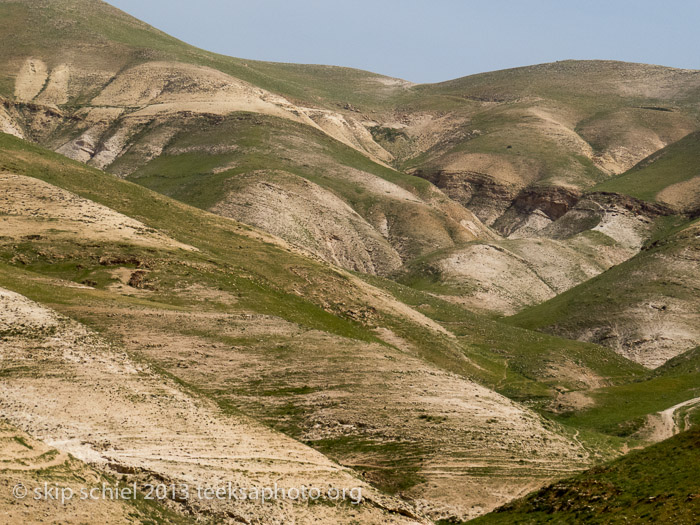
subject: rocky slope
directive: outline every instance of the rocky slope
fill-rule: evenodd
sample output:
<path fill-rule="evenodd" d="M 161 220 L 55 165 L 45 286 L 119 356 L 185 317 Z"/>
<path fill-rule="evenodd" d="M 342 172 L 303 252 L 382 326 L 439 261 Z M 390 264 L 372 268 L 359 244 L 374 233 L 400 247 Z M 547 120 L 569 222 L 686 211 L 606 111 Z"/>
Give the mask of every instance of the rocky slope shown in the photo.
<path fill-rule="evenodd" d="M 493 333 L 511 333 L 512 341 L 494 342 L 503 353 L 483 354 L 472 340 L 490 321 L 470 318 L 464 309 L 449 314 L 461 323 L 453 326 L 429 307 L 425 313 L 386 290 L 298 253 L 280 240 L 227 219 L 185 205 L 6 136 L 0 157 L 7 192 L 3 205 L 0 281 L 5 296 L 7 374 L 2 396 L 3 416 L 33 436 L 105 469 L 111 464 L 167 479 L 219 481 L 234 475 L 224 458 L 235 457 L 244 477 L 273 482 L 272 476 L 327 483 L 359 475 L 369 494 L 367 504 L 341 517 L 331 517 L 332 509 L 311 507 L 321 520 L 364 519 L 367 523 L 383 522 L 385 509 L 398 509 L 411 520 L 474 517 L 529 489 L 584 466 L 611 451 L 573 439 L 572 432 L 480 383 L 487 383 L 535 400 L 548 395 L 548 384 L 572 387 L 578 380 L 554 369 L 545 371 L 540 389 L 531 386 L 546 364 L 582 356 L 581 368 L 605 383 L 635 377 L 638 369 L 606 350 L 494 326 Z M 228 512 L 252 515 L 246 508 L 192 506 L 191 512 L 216 518 Z M 267 521 L 305 514 L 306 510 L 285 506 L 271 509 Z M 513 369 L 521 370 L 511 385 L 503 360 L 506 352 L 513 355 Z M 542 355 L 518 356 L 527 336 Z M 23 234 L 48 222 L 58 233 Z M 269 468 L 260 450 L 280 448 Z M 231 443 L 250 444 L 251 456 L 229 449 Z M 124 233 L 110 242 L 103 235 L 111 227 Z M 287 458 L 281 450 L 294 451 L 294 459 Z M 36 323 L 47 321 L 46 335 Z"/>
<path fill-rule="evenodd" d="M 386 274 L 417 257 L 475 240 L 490 241 L 496 237 L 481 221 L 508 237 L 533 237 L 572 208 L 586 190 L 699 127 L 693 97 L 700 85 L 697 72 L 614 62 L 564 62 L 477 75 L 439 84 L 418 86 L 370 73 L 340 68 L 262 63 L 214 55 L 179 42 L 105 4 L 88 0 L 57 3 L 7 0 L 0 4 L 6 22 L 1 34 L 12 41 L 0 58 L 0 94 L 4 99 L 0 122 L 4 131 L 39 142 L 73 158 L 106 169 L 200 207 L 267 229 L 329 262 L 359 271 Z M 349 226 L 350 237 L 340 235 L 332 210 L 314 232 L 304 232 L 297 224 L 320 213 L 309 200 L 296 197 L 295 176 L 253 188 L 258 202 L 280 220 L 271 221 L 229 189 L 260 177 L 271 169 L 285 171 L 319 186 L 327 199 L 339 199 L 361 217 L 337 219 Z M 387 166 L 430 180 L 447 194 Z M 19 34 L 11 28 L 19 25 L 28 28 Z"/>
<path fill-rule="evenodd" d="M 3 363 L 0 408 L 4 422 L 2 484 L 60 479 L 66 485 L 124 476 L 141 484 L 162 479 L 193 484 L 312 484 L 362 487 L 362 505 L 255 504 L 188 501 L 176 495 L 159 504 L 95 504 L 93 513 L 108 520 L 228 522 L 415 523 L 465 520 L 634 446 L 664 438 L 696 423 L 698 391 L 694 349 L 700 342 L 698 311 L 698 147 L 700 72 L 605 61 L 569 61 L 489 73 L 433 85 L 419 85 L 347 68 L 266 63 L 220 56 L 184 44 L 98 0 L 0 0 L 0 345 Z M 1 499 L 16 522 L 41 511 L 37 505 L 18 506 Z M 59 516 L 79 520 L 91 511 L 77 503 Z"/>
<path fill-rule="evenodd" d="M 565 61 L 477 75 L 430 86 L 417 86 L 414 91 L 431 100 L 457 99 L 455 117 L 462 115 L 461 133 L 437 144 L 413 159 L 406 159 L 404 166 L 419 175 L 435 182 L 451 196 L 474 211 L 481 220 L 507 234 L 518 228 L 518 214 L 526 203 L 529 215 L 535 213 L 555 219 L 570 207 L 575 193 L 630 168 L 647 156 L 698 128 L 697 111 L 693 101 L 697 96 L 700 75 L 695 71 L 604 61 Z"/>
<path fill-rule="evenodd" d="M 113 473 L 130 473 L 140 489 L 145 483 L 187 485 L 193 493 L 176 495 L 190 511 L 221 520 L 267 523 L 282 523 L 292 519 L 349 522 L 356 518 L 374 522 L 410 523 L 416 520 L 392 519 L 381 508 L 392 503 L 362 482 L 318 453 L 245 417 L 225 415 L 215 404 L 195 397 L 145 364 L 135 361 L 122 351 L 108 345 L 89 330 L 13 292 L 0 290 L 2 306 L 3 359 L 7 367 L 0 398 L 0 416 L 33 436 L 50 444 L 60 452 L 52 466 L 67 462 L 67 454 Z M 231 481 L 235 487 L 273 487 L 275 483 L 286 490 L 305 484 L 326 491 L 332 487 L 366 493 L 367 502 L 350 514 L 335 504 L 309 506 L 289 500 L 276 501 L 262 512 L 259 501 L 206 500 L 195 496 L 196 487 L 225 487 Z M 117 517 L 105 509 L 110 519 Z"/>
<path fill-rule="evenodd" d="M 521 326 L 543 329 L 573 338 L 601 343 L 632 359 L 650 367 L 657 367 L 669 359 L 698 345 L 700 341 L 700 322 L 697 291 L 700 284 L 697 273 L 700 246 L 699 225 L 696 220 L 679 227 L 649 244 L 635 257 L 547 302 L 524 311 L 512 318 L 513 322 Z"/>
<path fill-rule="evenodd" d="M 479 524 L 539 523 L 555 521 L 561 523 L 574 523 L 583 521 L 587 523 L 634 522 L 652 521 L 659 523 L 693 524 L 700 512 L 700 490 L 692 466 L 697 463 L 700 446 L 700 432 L 695 429 L 641 451 L 636 451 L 626 457 L 611 463 L 597 467 L 576 477 L 559 482 L 473 522 Z"/>
<path fill-rule="evenodd" d="M 4 420 L 0 424 L 0 456 L 2 460 L 0 506 L 3 510 L 3 521 L 9 525 L 37 522 L 42 519 L 51 519 L 69 524 L 85 523 L 91 521 L 109 524 L 140 523 L 151 521 L 167 521 L 178 524 L 194 523 L 189 518 L 180 515 L 155 502 L 127 499 L 81 499 L 80 489 L 93 490 L 93 494 L 100 494 L 103 485 L 113 489 L 117 483 L 98 469 L 91 467 L 70 455 L 33 438 Z M 44 493 L 45 484 L 52 488 L 59 487 L 59 492 L 47 500 L 35 499 L 37 487 Z M 21 497 L 21 504 L 12 493 L 23 495 L 26 488 L 28 495 Z"/>
<path fill-rule="evenodd" d="M 664 228 L 669 220 L 675 220 L 674 211 L 667 206 L 644 202 L 627 196 L 605 193 L 590 193 L 578 198 L 571 208 L 553 221 L 544 215 L 526 236 L 525 225 L 505 240 L 487 242 L 477 241 L 455 248 L 440 250 L 411 262 L 395 274 L 400 282 L 439 293 L 444 298 L 463 303 L 474 309 L 512 315 L 526 307 L 541 303 L 620 264 L 639 253 L 647 239 Z"/>

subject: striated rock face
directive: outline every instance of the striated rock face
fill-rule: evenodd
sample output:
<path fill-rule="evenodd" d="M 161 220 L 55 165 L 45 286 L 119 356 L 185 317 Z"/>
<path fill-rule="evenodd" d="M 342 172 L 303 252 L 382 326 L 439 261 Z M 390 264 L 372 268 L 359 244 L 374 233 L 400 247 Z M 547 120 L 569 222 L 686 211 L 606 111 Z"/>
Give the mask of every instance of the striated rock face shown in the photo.
<path fill-rule="evenodd" d="M 350 116 L 331 111 L 297 106 L 284 97 L 212 68 L 171 61 L 151 61 L 127 68 L 102 70 L 97 77 L 81 71 L 79 63 L 62 64 L 50 71 L 43 61 L 29 56 L 17 73 L 14 98 L 17 104 L 25 105 L 30 111 L 23 110 L 7 116 L 0 116 L 0 129 L 9 128 L 5 121 L 32 129 L 31 139 L 48 145 L 70 158 L 105 168 L 128 149 L 127 138 L 137 125 L 162 119 L 178 120 L 187 115 L 223 115 L 243 111 L 274 116 L 304 124 L 333 138 L 379 163 L 390 162 L 393 157 L 374 141 L 369 131 L 357 120 Z M 36 121 L 37 113 L 44 113 L 52 117 L 64 117 L 56 104 L 63 106 L 76 95 L 73 91 L 78 88 L 94 96 L 73 113 L 68 108 L 74 129 L 63 126 L 57 136 L 49 138 L 56 125 L 44 132 L 46 125 Z M 96 158 L 104 149 L 112 150 L 106 157 Z M 89 115 L 94 110 L 100 118 Z"/>
<path fill-rule="evenodd" d="M 416 170 L 414 174 L 431 182 L 444 191 L 449 197 L 458 202 L 470 210 L 484 223 L 489 226 L 493 225 L 496 221 L 509 207 L 520 191 L 515 184 L 505 184 L 497 181 L 489 175 L 472 171 L 454 171 L 442 170 L 432 171 Z"/>
<path fill-rule="evenodd" d="M 544 237 L 560 239 L 581 233 L 598 225 L 604 218 L 620 214 L 630 217 L 640 217 L 647 220 L 676 213 L 671 206 L 643 201 L 630 196 L 615 193 L 599 192 L 587 194 L 576 188 L 559 186 L 531 186 L 520 189 L 517 184 L 499 181 L 487 174 L 470 171 L 426 170 L 416 170 L 414 174 L 428 180 L 440 188 L 450 197 L 474 213 L 482 222 L 508 238 Z"/>
<path fill-rule="evenodd" d="M 502 234 L 508 237 L 520 237 L 531 234 L 535 234 L 561 217 L 578 202 L 581 196 L 581 191 L 560 187 L 549 186 L 551 187 L 541 187 L 527 188 L 521 191 L 504 214 L 495 221 L 493 227 Z"/>
<path fill-rule="evenodd" d="M 569 210 L 580 198 L 581 192 L 560 187 L 545 187 L 543 188 L 528 188 L 520 193 L 513 204 L 515 209 L 525 213 L 530 213 L 537 209 L 542 211 L 552 220 L 556 220 Z"/>
<path fill-rule="evenodd" d="M 650 217 L 654 217 L 675 214 L 674 210 L 668 206 L 658 203 L 648 202 L 624 194 L 605 192 L 596 192 L 588 195 L 588 197 L 601 204 L 614 203 L 637 215 L 645 215 Z"/>
<path fill-rule="evenodd" d="M 523 185 L 515 182 L 500 181 L 488 174 L 472 171 L 434 170 L 416 170 L 414 174 L 428 180 L 444 191 L 449 197 L 458 202 L 471 211 L 485 224 L 492 227 L 499 233 L 507 237 L 521 237 L 535 234 L 561 217 L 578 202 L 582 194 L 581 190 L 558 186 L 523 187 Z"/>
<path fill-rule="evenodd" d="M 649 235 L 651 222 L 658 217 L 670 215 L 674 213 L 672 209 L 664 205 L 642 201 L 629 196 L 611 193 L 596 192 L 584 196 L 565 214 L 555 222 L 540 231 L 541 236 L 556 239 L 565 239 L 589 230 L 601 231 L 621 244 L 636 250 L 641 248 L 643 239 Z"/>

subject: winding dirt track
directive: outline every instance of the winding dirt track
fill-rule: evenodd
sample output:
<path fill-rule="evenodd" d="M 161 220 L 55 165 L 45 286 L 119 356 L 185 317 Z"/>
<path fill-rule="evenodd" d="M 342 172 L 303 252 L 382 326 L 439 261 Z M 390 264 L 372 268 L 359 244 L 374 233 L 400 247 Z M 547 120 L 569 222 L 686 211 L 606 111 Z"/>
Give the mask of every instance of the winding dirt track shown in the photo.
<path fill-rule="evenodd" d="M 683 430 L 676 418 L 676 412 L 680 409 L 689 406 L 695 405 L 700 403 L 700 396 L 677 404 L 659 413 L 660 418 L 661 416 L 662 426 L 659 430 L 660 434 L 656 434 L 662 436 L 660 440 L 669 438 Z"/>

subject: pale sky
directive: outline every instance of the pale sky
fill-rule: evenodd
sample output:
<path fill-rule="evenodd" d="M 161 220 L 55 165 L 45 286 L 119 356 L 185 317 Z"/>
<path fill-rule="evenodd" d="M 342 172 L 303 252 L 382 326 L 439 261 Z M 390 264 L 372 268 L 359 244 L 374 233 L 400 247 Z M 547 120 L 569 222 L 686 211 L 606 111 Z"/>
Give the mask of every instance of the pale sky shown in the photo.
<path fill-rule="evenodd" d="M 107 0 L 113 5 L 188 43 L 212 51 L 242 58 L 286 62 L 340 65 L 364 69 L 417 82 L 437 82 L 475 73 L 565 59 L 613 59 L 695 69 L 700 69 L 700 3 L 693 0 L 526 0 L 516 1 L 494 0 L 355 0 L 351 2 L 323 0 Z"/>

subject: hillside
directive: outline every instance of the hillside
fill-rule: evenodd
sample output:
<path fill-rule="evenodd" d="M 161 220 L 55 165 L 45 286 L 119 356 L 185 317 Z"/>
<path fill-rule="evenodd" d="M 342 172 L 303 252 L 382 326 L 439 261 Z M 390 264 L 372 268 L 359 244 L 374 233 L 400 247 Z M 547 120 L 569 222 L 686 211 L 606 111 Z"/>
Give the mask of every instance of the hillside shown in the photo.
<path fill-rule="evenodd" d="M 577 428 L 584 428 L 633 440 L 660 441 L 697 424 L 700 414 L 700 362 L 697 347 L 668 361 L 660 367 L 635 380 L 625 384 L 606 386 L 584 392 L 564 394 L 560 399 L 561 404 L 554 407 L 560 421 Z M 584 401 L 575 411 L 565 401 L 575 396 L 579 402 Z"/>
<path fill-rule="evenodd" d="M 700 71 L 607 61 L 568 61 L 497 71 L 425 86 L 343 67 L 269 63 L 222 56 L 188 45 L 98 0 L 0 0 L 0 457 L 0 513 L 17 525 L 52 512 L 61 523 L 352 523 L 438 524 L 472 520 L 531 523 L 651 519 L 684 523 L 697 511 L 690 471 L 700 418 L 700 228 L 698 190 Z M 194 500 L 181 491 L 156 502 L 144 498 L 150 483 L 217 487 L 230 481 L 241 487 L 337 487 L 362 493 L 362 502 Z M 76 502 L 63 506 L 11 499 L 11 486 L 51 483 L 73 488 L 118 482 L 137 484 L 135 501 Z"/>
<path fill-rule="evenodd" d="M 276 239 L 171 200 L 4 135 L 0 159 L 3 186 L 9 190 L 2 204 L 3 243 L 0 284 L 83 323 L 140 361 L 215 404 L 206 410 L 222 410 L 226 418 L 244 414 L 259 419 L 346 465 L 361 469 L 365 479 L 386 491 L 419 498 L 430 516 L 475 516 L 522 491 L 609 456 L 621 444 L 595 433 L 610 431 L 606 428 L 588 430 L 584 441 L 573 440 L 568 420 L 562 427 L 488 389 L 549 410 L 584 410 L 577 397 L 595 396 L 598 389 L 642 379 L 643 370 L 609 350 L 513 328 L 473 314 L 457 306 L 378 278 L 363 282 L 291 251 Z M 17 397 L 3 414 L 16 423 L 48 418 Z M 8 386 L 26 392 L 22 359 L 5 374 Z M 39 400 L 45 370 L 41 364 L 30 373 Z M 117 440 L 118 431 L 97 421 L 94 429 Z M 99 443 L 83 436 L 84 446 L 73 453 L 84 454 Z M 528 443 L 548 443 L 545 457 L 537 447 L 522 448 L 526 434 Z M 59 424 L 82 423 L 84 408 Z M 663 401 L 648 406 L 641 415 L 668 408 Z M 362 395 L 362 407 L 338 401 Z M 51 390 L 69 392 L 72 384 L 57 382 Z M 131 465 L 129 458 L 112 456 L 109 462 Z M 478 457 L 479 468 L 455 458 Z M 140 404 L 133 413 L 147 415 L 150 411 Z M 474 446 L 486 438 L 490 452 Z"/>
<path fill-rule="evenodd" d="M 171 523 L 181 525 L 196 523 L 191 519 L 172 511 L 165 506 L 141 497 L 137 499 L 80 501 L 78 497 L 69 498 L 69 490 L 76 494 L 83 488 L 102 490 L 103 484 L 111 488 L 117 486 L 117 480 L 94 467 L 88 465 L 67 454 L 32 438 L 27 434 L 4 422 L 0 422 L 0 456 L 3 462 L 0 474 L 0 485 L 2 489 L 0 500 L 4 523 L 11 525 L 35 522 L 37 517 L 49 514 L 56 520 L 66 523 L 84 523 L 90 520 L 107 524 L 138 523 Z M 34 500 L 32 496 L 24 500 L 24 505 L 18 505 L 12 494 L 12 489 L 21 483 L 24 488 L 44 487 L 44 483 L 53 486 L 59 484 L 68 503 L 62 504 L 61 500 L 48 502 Z"/>
<path fill-rule="evenodd" d="M 66 155 L 164 191 L 187 202 L 271 231 L 331 263 L 366 272 L 388 274 L 413 258 L 475 240 L 490 241 L 496 237 L 481 222 L 508 236 L 540 232 L 578 202 L 583 191 L 698 128 L 697 113 L 692 97 L 700 88 L 697 72 L 613 62 L 564 62 L 477 75 L 440 84 L 415 86 L 375 74 L 342 68 L 264 63 L 214 55 L 182 43 L 97 0 L 27 2 L 6 0 L 0 4 L 5 25 L 0 33 L 8 42 L 0 59 L 0 96 L 6 98 L 0 120 L 4 131 L 39 142 Z M 245 186 L 283 218 L 272 225 L 255 209 L 226 199 L 239 174 L 256 172 Z M 324 209 L 351 233 L 345 235 L 321 218 L 316 231 L 306 232 L 296 224 L 318 218 L 320 211 L 299 194 L 305 179 L 327 204 Z M 278 170 L 271 185 L 256 183 L 268 169 Z M 186 170 L 173 180 L 171 170 L 175 162 Z M 446 194 L 406 173 L 417 175 L 438 185 Z M 584 86 L 577 80 L 583 75 L 590 80 Z M 315 152 L 300 159 L 298 151 Z"/>
<path fill-rule="evenodd" d="M 374 273 L 388 273 L 411 256 L 469 240 L 494 236 L 469 212 L 420 179 L 403 174 L 385 166 L 393 157 L 374 141 L 366 125 L 367 117 L 343 108 L 355 99 L 336 101 L 332 92 L 322 101 L 317 95 L 296 96 L 308 86 L 340 86 L 354 94 L 363 90 L 352 82 L 373 84 L 372 99 L 380 99 L 382 90 L 403 89 L 383 77 L 341 68 L 308 67 L 303 75 L 292 67 L 248 62 L 204 52 L 171 38 L 101 2 L 82 0 L 69 2 L 2 2 L 1 38 L 7 39 L 0 64 L 5 80 L 0 83 L 0 95 L 5 98 L 0 116 L 0 130 L 44 144 L 67 156 L 149 184 L 149 177 L 172 178 L 172 165 L 179 166 L 178 178 L 156 185 L 184 201 L 266 228 L 325 260 L 347 268 Z M 228 198 L 238 174 L 256 172 L 258 179 L 273 168 L 279 173 L 275 184 L 256 184 L 250 189 L 280 215 L 281 220 L 266 223 L 255 210 Z M 304 195 L 305 179 L 319 197 L 311 203 Z M 298 223 L 318 225 L 317 231 L 307 232 Z M 295 88 L 293 78 L 304 77 L 306 86 Z M 17 39 L 14 27 L 26 28 Z M 285 89 L 267 90 L 284 84 Z"/>
<path fill-rule="evenodd" d="M 476 240 L 453 248 L 441 249 L 410 261 L 392 274 L 398 281 L 439 294 L 449 300 L 459 302 L 477 310 L 512 315 L 528 307 L 542 303 L 634 257 L 652 240 L 662 236 L 673 226 L 688 221 L 687 217 L 675 215 L 673 210 L 662 204 L 648 203 L 620 194 L 597 192 L 584 195 L 576 204 L 555 221 L 536 221 L 526 233 L 521 230 L 507 238 L 493 241 Z M 532 231 L 541 226 L 541 231 Z"/>
<path fill-rule="evenodd" d="M 544 330 L 566 337 L 594 342 L 605 345 L 624 355 L 649 367 L 658 367 L 669 359 L 700 344 L 700 321 L 697 292 L 700 287 L 697 270 L 700 259 L 700 222 L 696 220 L 674 228 L 668 233 L 646 245 L 638 255 L 598 276 L 546 302 L 523 311 L 510 318 L 509 322 L 522 327 Z"/>
<path fill-rule="evenodd" d="M 184 44 L 101 2 L 86 0 L 66 2 L 3 1 L 5 27 L 0 34 L 9 41 L 0 60 L 4 77 L 2 129 L 200 208 L 261 228 L 325 261 L 351 270 L 391 277 L 483 311 L 507 315 L 547 300 L 635 255 L 657 228 L 657 218 L 689 209 L 660 202 L 660 208 L 631 207 L 627 198 L 594 192 L 612 176 L 698 128 L 694 96 L 700 88 L 697 72 L 614 62 L 562 62 L 472 76 L 440 84 L 415 86 L 369 73 L 341 68 L 263 63 L 215 55 Z M 619 191 L 637 197 L 636 192 L 621 186 Z M 509 275 L 528 283 L 521 287 Z M 26 27 L 19 35 L 11 28 Z"/>
<path fill-rule="evenodd" d="M 700 210 L 700 197 L 698 193 L 700 186 L 698 167 L 700 160 L 700 133 L 691 133 L 682 139 L 658 151 L 640 162 L 629 171 L 596 186 L 593 190 L 628 194 L 641 199 L 663 203 L 673 207 L 682 212 L 697 215 Z"/>
<path fill-rule="evenodd" d="M 698 94 L 700 75 L 693 71 L 607 61 L 566 61 L 476 75 L 435 85 L 415 87 L 415 91 L 432 103 L 452 104 L 463 109 L 464 120 L 455 138 L 441 142 L 417 157 L 406 161 L 405 167 L 434 182 L 451 196 L 474 211 L 481 220 L 503 232 L 512 231 L 516 225 L 537 213 L 545 224 L 557 219 L 579 199 L 581 191 L 625 171 L 650 154 L 698 129 L 697 111 L 694 101 Z"/>
<path fill-rule="evenodd" d="M 616 383 L 639 376 L 640 369 L 610 351 L 498 325 L 424 296 L 413 298 L 421 308 L 412 307 L 411 290 L 393 289 L 389 281 L 376 281 L 380 288 L 286 248 L 283 242 L 224 218 L 187 206 L 5 135 L 0 158 L 3 186 L 9 190 L 2 203 L 3 220 L 0 285 L 23 296 L 7 294 L 17 304 L 34 300 L 74 321 L 60 320 L 81 331 L 80 322 L 116 346 L 116 353 L 147 364 L 153 388 L 185 389 L 176 394 L 201 396 L 205 415 L 222 419 L 220 432 L 228 432 L 226 418 L 254 417 L 348 466 L 360 469 L 366 480 L 387 491 L 420 499 L 422 508 L 431 516 L 472 516 L 490 509 L 526 488 L 588 465 L 594 457 L 608 457 L 614 446 L 595 440 L 585 445 L 571 438 L 571 431 L 543 419 L 538 414 L 482 385 L 492 386 L 518 400 L 546 401 L 559 388 L 591 388 L 569 374 L 566 363 L 574 357 L 595 382 Z M 90 410 L 42 412 L 44 397 L 64 390 L 68 397 L 82 371 L 75 363 L 92 362 L 88 355 L 45 366 L 39 361 L 27 376 L 22 335 L 9 321 L 18 361 L 5 374 L 4 416 L 30 433 L 40 432 L 34 421 L 51 421 L 45 437 L 62 440 L 53 428 L 73 428 L 83 445 L 74 451 L 89 457 L 100 442 L 82 432 L 109 436 L 116 444 L 120 430 L 97 417 L 102 406 L 96 401 Z M 133 406 L 132 432 L 147 423 L 141 418 L 173 419 L 162 408 L 142 405 Z M 85 388 L 101 391 L 108 387 L 94 381 L 122 381 L 118 378 L 87 375 Z M 44 373 L 66 366 L 67 382 L 59 373 L 49 388 Z M 108 462 L 136 466 L 127 455 L 116 454 Z M 9 393 L 26 392 L 30 385 L 37 398 L 19 398 Z M 545 363 L 560 362 L 562 366 L 543 372 Z M 138 467 L 161 472 L 157 464 Z M 548 442 L 546 455 L 535 445 Z M 164 374 L 166 384 L 160 384 L 155 372 Z M 487 452 L 479 444 L 486 439 L 491 444 Z M 361 394 L 362 405 L 348 402 Z M 183 451 L 197 445 L 182 441 Z M 476 464 L 454 459 L 473 457 Z M 178 439 L 189 440 L 194 428 Z M 88 417 L 93 431 L 84 429 Z"/>
<path fill-rule="evenodd" d="M 220 56 L 189 46 L 97 0 L 28 2 L 2 1 L 4 46 L 0 61 L 0 96 L 4 97 L 0 129 L 198 207 L 258 227 L 327 262 L 358 272 L 396 277 L 403 282 L 487 312 L 509 314 L 551 298 L 635 255 L 657 229 L 657 219 L 686 209 L 629 207 L 628 198 L 583 193 L 699 127 L 693 96 L 700 90 L 698 72 L 615 62 L 563 62 L 477 75 L 438 84 L 417 86 L 371 73 L 334 67 L 273 64 Z M 515 290 L 512 274 L 528 284 Z"/>
<path fill-rule="evenodd" d="M 22 66 L 28 55 L 35 52 L 47 65 L 49 71 L 64 62 L 75 65 L 75 71 L 70 71 L 70 88 L 67 94 L 69 103 L 76 106 L 94 96 L 94 83 L 106 80 L 105 74 L 153 60 L 167 60 L 207 67 L 221 71 L 243 81 L 297 100 L 309 103 L 313 100 L 355 104 L 382 101 L 382 93 L 389 94 L 406 86 L 406 82 L 370 72 L 340 67 L 270 63 L 223 56 L 193 47 L 164 33 L 104 2 L 96 0 L 39 0 L 30 2 L 25 0 L 2 0 L 2 37 L 14 42 L 12 46 L 3 47 L 2 54 L 4 64 Z M 3 69 L 2 94 L 6 97 L 13 97 L 17 69 Z"/>
<path fill-rule="evenodd" d="M 635 451 L 623 458 L 595 468 L 576 477 L 561 481 L 502 508 L 472 522 L 476 524 L 493 524 L 580 523 L 661 523 L 694 524 L 700 512 L 700 486 L 696 474 L 700 448 L 700 430 L 694 429 L 641 451 Z"/>

